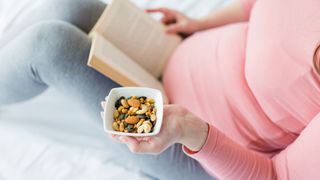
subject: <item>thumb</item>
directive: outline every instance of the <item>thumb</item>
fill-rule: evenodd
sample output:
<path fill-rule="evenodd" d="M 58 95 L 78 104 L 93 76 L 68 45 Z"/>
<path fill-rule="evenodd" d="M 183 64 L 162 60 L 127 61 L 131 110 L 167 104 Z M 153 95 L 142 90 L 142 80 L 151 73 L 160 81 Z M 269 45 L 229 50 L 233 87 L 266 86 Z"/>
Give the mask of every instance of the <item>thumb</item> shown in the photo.
<path fill-rule="evenodd" d="M 167 33 L 174 34 L 182 32 L 184 32 L 184 25 L 180 23 L 175 23 L 177 24 L 172 24 L 167 26 L 166 31 Z"/>

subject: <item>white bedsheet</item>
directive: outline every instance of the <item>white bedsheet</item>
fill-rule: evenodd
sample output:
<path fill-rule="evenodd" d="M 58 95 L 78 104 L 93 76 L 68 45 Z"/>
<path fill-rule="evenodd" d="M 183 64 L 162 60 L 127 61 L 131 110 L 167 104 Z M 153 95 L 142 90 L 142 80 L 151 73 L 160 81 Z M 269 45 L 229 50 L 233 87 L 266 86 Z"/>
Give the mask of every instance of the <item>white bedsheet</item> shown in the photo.
<path fill-rule="evenodd" d="M 51 88 L 50 90 L 32 100 L 19 104 L 1 108 L 0 111 L 0 179 L 11 180 L 74 180 L 95 180 L 110 179 L 114 180 L 121 179 L 141 180 L 149 178 L 139 173 L 139 169 L 135 167 L 128 169 L 113 163 L 110 158 L 104 152 L 107 148 L 104 143 L 108 137 L 103 133 L 100 122 L 95 122 L 89 118 L 72 102 Z M 140 7 L 152 7 L 165 6 L 181 10 L 191 16 L 196 17 L 202 16 L 208 12 L 225 4 L 228 0 L 189 0 L 185 1 L 179 0 L 134 0 Z M 29 7 L 25 0 L 0 0 L 0 36 L 1 34 L 1 27 L 3 28 L 21 12 L 25 7 Z M 12 10 L 12 3 L 16 3 L 14 10 Z M 29 0 L 31 3 L 36 1 Z"/>

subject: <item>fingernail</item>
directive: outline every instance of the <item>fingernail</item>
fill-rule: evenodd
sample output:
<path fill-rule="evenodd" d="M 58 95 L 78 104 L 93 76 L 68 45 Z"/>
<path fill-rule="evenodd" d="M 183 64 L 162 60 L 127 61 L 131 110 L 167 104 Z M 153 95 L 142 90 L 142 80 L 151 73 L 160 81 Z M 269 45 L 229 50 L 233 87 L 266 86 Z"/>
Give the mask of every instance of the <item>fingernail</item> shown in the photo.
<path fill-rule="evenodd" d="M 105 109 L 105 105 L 106 105 L 105 101 L 102 101 L 101 104 L 102 109 Z"/>
<path fill-rule="evenodd" d="M 119 137 L 119 140 L 125 143 L 127 142 L 127 139 L 124 137 Z"/>

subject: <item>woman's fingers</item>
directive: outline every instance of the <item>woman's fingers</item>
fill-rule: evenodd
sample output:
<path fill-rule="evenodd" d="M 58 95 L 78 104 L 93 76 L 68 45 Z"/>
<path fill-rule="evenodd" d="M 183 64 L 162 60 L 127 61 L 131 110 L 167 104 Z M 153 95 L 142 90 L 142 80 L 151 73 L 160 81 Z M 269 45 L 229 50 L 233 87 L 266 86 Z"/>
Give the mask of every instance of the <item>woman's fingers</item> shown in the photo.
<path fill-rule="evenodd" d="M 101 101 L 101 106 L 104 110 L 106 103 L 105 101 Z"/>
<path fill-rule="evenodd" d="M 184 32 L 184 28 L 182 24 L 178 23 L 176 24 L 172 24 L 167 26 L 166 32 L 172 34 L 183 32 Z"/>
<path fill-rule="evenodd" d="M 104 110 L 106 105 L 106 104 L 108 100 L 108 96 L 106 96 L 105 99 L 105 101 L 101 101 L 101 106 Z"/>
<path fill-rule="evenodd" d="M 136 138 L 125 136 L 120 136 L 119 138 L 120 142 L 125 143 L 128 147 L 131 152 L 137 153 L 136 150 L 138 148 L 139 144 L 138 140 L 134 139 Z"/>
<path fill-rule="evenodd" d="M 104 112 L 100 112 L 101 118 L 104 119 Z"/>
<path fill-rule="evenodd" d="M 167 8 L 154 8 L 152 9 L 146 9 L 146 12 L 151 13 L 163 13 L 165 15 L 169 14 L 171 11 Z"/>
<path fill-rule="evenodd" d="M 166 8 L 156 8 L 154 9 L 147 9 L 146 12 L 151 13 L 162 13 L 164 15 L 161 20 L 161 22 L 165 24 L 169 23 L 169 22 L 174 20 L 175 18 L 173 11 Z"/>
<path fill-rule="evenodd" d="M 177 21 L 177 17 L 179 14 L 179 13 L 173 10 L 165 8 L 157 8 L 155 9 L 147 9 L 146 11 L 150 13 L 162 13 L 163 15 L 162 19 L 161 20 L 162 23 L 167 24 L 173 23 Z"/>
<path fill-rule="evenodd" d="M 104 113 L 106 104 L 106 102 L 108 99 L 108 95 L 105 99 L 106 101 L 101 101 L 101 106 L 103 110 L 103 111 L 100 112 L 101 117 L 104 121 L 104 115 L 105 117 Z"/>
<path fill-rule="evenodd" d="M 151 139 L 151 137 L 137 137 L 136 139 L 139 141 L 150 141 Z"/>
<path fill-rule="evenodd" d="M 161 22 L 166 25 L 177 23 L 177 19 L 175 17 L 169 16 L 165 16 L 161 18 Z"/>
<path fill-rule="evenodd" d="M 119 142 L 123 142 L 119 140 L 119 137 L 121 136 L 112 134 L 110 136 L 112 140 Z"/>
<path fill-rule="evenodd" d="M 137 138 L 125 136 L 120 136 L 118 140 L 121 142 L 126 144 L 131 152 L 141 154 L 141 153 L 146 154 L 159 154 L 163 150 L 156 142 L 151 140 L 151 138 Z"/>
<path fill-rule="evenodd" d="M 150 13 L 156 13 L 154 12 L 161 13 L 164 15 L 161 20 L 162 23 L 166 25 L 167 25 L 166 32 L 170 34 L 183 33 L 190 33 L 190 31 L 192 31 L 191 27 L 187 25 L 190 21 L 191 20 L 181 13 L 177 11 L 166 8 L 157 8 L 153 9 L 147 9 L 146 11 Z"/>

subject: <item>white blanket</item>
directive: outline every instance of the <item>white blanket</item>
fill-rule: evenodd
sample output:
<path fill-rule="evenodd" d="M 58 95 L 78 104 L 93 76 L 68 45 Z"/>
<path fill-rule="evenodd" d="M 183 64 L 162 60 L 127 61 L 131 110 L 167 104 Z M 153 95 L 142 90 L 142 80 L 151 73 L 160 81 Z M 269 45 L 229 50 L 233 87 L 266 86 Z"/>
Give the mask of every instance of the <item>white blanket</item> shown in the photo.
<path fill-rule="evenodd" d="M 107 139 L 106 135 L 102 132 L 101 123 L 95 122 L 86 116 L 73 102 L 69 102 L 65 97 L 54 90 L 49 90 L 40 96 L 27 102 L 3 108 L 0 109 L 0 180 L 4 179 L 9 180 L 74 180 L 78 180 L 127 179 L 138 180 L 149 179 L 138 172 L 140 171 L 134 167 L 129 170 L 116 164 L 111 161 L 111 157 L 108 157 L 104 152 L 107 148 L 104 143 Z M 178 9 L 193 17 L 199 17 L 218 7 L 222 6 L 228 0 L 190 0 L 186 1 L 178 0 L 136 0 L 135 2 L 142 7 L 153 7 L 164 6 Z M 2 31 L 7 27 L 17 18 L 26 11 L 35 6 L 38 0 L 0 0 L 0 37 Z"/>

